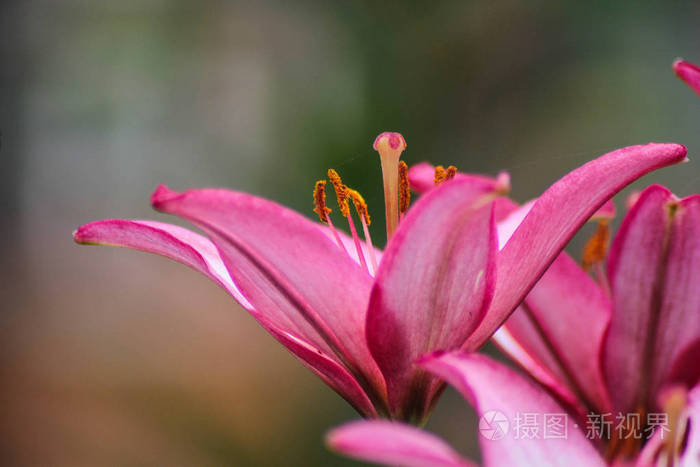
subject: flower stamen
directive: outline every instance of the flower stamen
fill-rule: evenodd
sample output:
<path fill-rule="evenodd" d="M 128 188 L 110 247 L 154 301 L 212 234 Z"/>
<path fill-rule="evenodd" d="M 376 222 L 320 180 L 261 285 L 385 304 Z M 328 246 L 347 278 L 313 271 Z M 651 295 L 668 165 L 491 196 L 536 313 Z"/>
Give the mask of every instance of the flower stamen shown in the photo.
<path fill-rule="evenodd" d="M 589 271 L 593 269 L 596 277 L 599 284 L 606 292 L 610 297 L 610 286 L 603 263 L 606 258 L 610 240 L 609 219 L 599 219 L 596 231 L 587 242 L 584 247 L 582 258 L 582 266 L 585 271 Z"/>
<path fill-rule="evenodd" d="M 358 257 L 363 268 L 369 273 L 369 269 L 367 265 L 365 257 L 361 247 L 360 241 L 350 212 L 348 200 L 350 196 L 350 189 L 342 183 L 342 180 L 337 172 L 333 169 L 328 169 L 328 175 L 334 187 L 336 194 L 339 207 L 343 216 L 347 218 L 349 227 L 355 246 Z"/>
<path fill-rule="evenodd" d="M 353 202 L 353 204 L 361 221 L 367 250 L 369 255 L 372 266 L 372 270 L 369 274 L 375 274 L 378 268 L 376 257 L 368 226 L 371 224 L 371 219 L 369 215 L 367 205 L 364 199 L 358 191 L 348 188 L 348 194 Z"/>
<path fill-rule="evenodd" d="M 402 220 L 404 215 L 408 209 L 410 205 L 411 196 L 410 189 L 410 184 L 408 178 L 408 165 L 403 161 L 399 161 L 399 204 L 400 220 Z"/>
<path fill-rule="evenodd" d="M 443 166 L 439 165 L 435 167 L 434 178 L 434 182 L 435 186 L 439 186 L 440 185 L 445 181 L 446 177 L 446 172 Z"/>
<path fill-rule="evenodd" d="M 314 210 L 319 216 L 321 222 L 328 225 L 337 244 L 347 255 L 348 253 L 335 228 L 331 220 L 329 215 L 332 211 L 326 204 L 326 196 L 325 187 L 328 181 L 324 180 L 318 180 L 315 185 L 313 195 L 315 207 Z"/>
<path fill-rule="evenodd" d="M 447 181 L 452 180 L 455 176 L 457 172 L 457 168 L 455 166 L 451 165 L 446 169 L 445 176 L 445 181 Z"/>
<path fill-rule="evenodd" d="M 607 218 L 599 221 L 596 231 L 587 242 L 584 247 L 582 258 L 582 266 L 584 270 L 589 271 L 593 265 L 601 264 L 605 260 L 607 253 L 610 237 L 610 231 Z"/>

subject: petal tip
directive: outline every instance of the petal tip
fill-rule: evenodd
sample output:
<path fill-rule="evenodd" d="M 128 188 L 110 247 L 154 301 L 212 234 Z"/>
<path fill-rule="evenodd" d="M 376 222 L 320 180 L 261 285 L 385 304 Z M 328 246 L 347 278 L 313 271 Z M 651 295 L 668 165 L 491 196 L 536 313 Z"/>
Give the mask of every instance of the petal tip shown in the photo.
<path fill-rule="evenodd" d="M 153 192 L 150 198 L 150 203 L 155 209 L 159 209 L 164 203 L 179 195 L 179 193 L 170 189 L 166 184 L 160 184 Z"/>

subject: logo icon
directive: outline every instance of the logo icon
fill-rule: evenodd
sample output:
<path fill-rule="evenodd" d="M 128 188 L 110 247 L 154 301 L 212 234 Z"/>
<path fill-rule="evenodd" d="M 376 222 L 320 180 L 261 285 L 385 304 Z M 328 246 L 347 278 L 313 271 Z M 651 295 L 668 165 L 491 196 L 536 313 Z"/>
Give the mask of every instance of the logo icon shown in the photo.
<path fill-rule="evenodd" d="M 492 441 L 499 440 L 505 437 L 509 430 L 509 421 L 505 414 L 499 411 L 486 411 L 480 418 L 478 426 L 480 434 L 485 438 Z"/>

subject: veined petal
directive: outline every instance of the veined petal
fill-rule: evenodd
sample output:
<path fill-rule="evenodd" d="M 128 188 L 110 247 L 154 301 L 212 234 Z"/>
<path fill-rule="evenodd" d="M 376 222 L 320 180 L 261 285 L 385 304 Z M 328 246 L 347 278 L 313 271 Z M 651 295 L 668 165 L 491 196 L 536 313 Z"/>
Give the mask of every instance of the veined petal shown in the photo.
<path fill-rule="evenodd" d="M 427 162 L 422 162 L 412 166 L 408 172 L 409 183 L 414 191 L 421 194 L 425 193 L 435 188 L 434 176 L 435 174 L 435 167 L 431 164 Z M 459 172 L 455 175 L 454 180 L 463 180 L 468 181 L 480 189 L 484 190 L 493 191 L 497 190 L 500 185 L 504 183 L 503 177 L 499 178 L 476 174 L 471 174 Z"/>
<path fill-rule="evenodd" d="M 482 355 L 451 352 L 426 357 L 421 363 L 422 367 L 445 380 L 459 391 L 474 407 L 481 419 L 481 426 L 490 424 L 503 435 L 488 439 L 484 436 L 479 437 L 485 466 L 583 466 L 588 467 L 606 465 L 593 445 L 560 405 L 542 389 L 513 370 Z M 519 419 L 522 424 L 524 414 L 537 414 L 539 426 L 544 426 L 544 416 L 558 416 L 567 437 L 561 438 L 541 436 L 537 439 L 527 439 L 512 428 Z M 500 419 L 493 416 L 506 417 L 510 430 Z"/>
<path fill-rule="evenodd" d="M 698 341 L 700 341 L 700 195 L 696 194 L 676 202 L 672 207 L 673 213 L 667 240 L 667 256 L 662 274 L 664 281 L 656 329 L 652 361 L 653 370 L 651 383 L 652 397 L 667 380 L 670 369 L 684 373 L 686 379 L 696 381 L 700 375 L 700 365 L 697 360 L 685 362 L 685 369 L 679 368 L 679 360 L 687 359 L 687 353 L 692 352 L 698 355 Z"/>
<path fill-rule="evenodd" d="M 313 371 L 365 416 L 376 416 L 376 412 L 367 396 L 357 382 L 334 356 L 330 356 L 301 339 L 277 327 L 266 320 L 265 316 L 257 312 L 236 287 L 231 278 L 213 243 L 205 237 L 189 230 L 175 225 L 153 221 L 113 219 L 93 222 L 82 226 L 74 233 L 75 241 L 82 244 L 94 244 L 124 247 L 161 255 L 182 263 L 208 276 L 225 289 L 245 308 L 279 341 Z"/>
<path fill-rule="evenodd" d="M 491 308 L 477 330 L 468 341 L 467 349 L 472 350 L 482 346 L 523 299 L 574 234 L 604 203 L 626 185 L 650 171 L 685 160 L 686 150 L 682 145 L 650 143 L 642 146 L 633 146 L 617 150 L 602 156 L 571 172 L 553 185 L 538 198 L 535 204 L 498 255 L 498 273 L 495 293 Z"/>
<path fill-rule="evenodd" d="M 697 337 L 698 322 L 696 315 L 700 301 L 692 284 L 696 284 L 693 268 L 698 268 L 698 251 L 683 248 L 698 242 L 684 234 L 684 225 L 689 234 L 697 233 L 697 227 L 686 225 L 683 219 L 676 219 L 679 209 L 678 200 L 664 187 L 653 185 L 645 190 L 625 218 L 612 244 L 608 264 L 608 274 L 610 279 L 615 309 L 605 343 L 604 368 L 609 387 L 614 389 L 611 394 L 615 410 L 632 410 L 638 406 L 653 406 L 657 398 L 649 389 L 653 382 L 658 387 L 659 375 L 668 370 L 677 343 L 688 343 L 688 337 Z M 659 369 L 660 362 L 664 362 L 664 367 Z M 671 294 L 665 293 L 669 285 Z"/>
<path fill-rule="evenodd" d="M 328 355 L 318 348 L 286 331 L 277 328 L 269 323 L 265 322 L 264 318 L 259 320 L 266 329 L 296 357 L 355 408 L 360 414 L 366 417 L 373 418 L 378 416 L 375 408 L 365 391 L 343 365 L 338 362 L 336 356 Z"/>
<path fill-rule="evenodd" d="M 141 220 L 110 219 L 92 222 L 79 227 L 73 234 L 74 240 L 78 243 L 122 247 L 153 253 L 175 260 L 209 277 L 230 293 L 245 309 L 252 310 L 252 306 L 236 287 L 228 273 L 214 245 L 205 237 L 189 230 L 175 225 L 153 221 Z"/>
<path fill-rule="evenodd" d="M 700 67 L 681 59 L 679 59 L 674 62 L 673 67 L 674 71 L 678 77 L 682 80 L 697 93 L 700 95 Z"/>
<path fill-rule="evenodd" d="M 428 389 L 432 378 L 414 365 L 415 360 L 424 354 L 435 350 L 459 348 L 479 322 L 491 299 L 495 271 L 493 267 L 497 241 L 490 200 L 492 196 L 465 180 L 451 180 L 421 198 L 410 210 L 387 247 L 372 291 L 367 318 L 367 337 L 370 348 L 386 379 L 392 412 L 396 418 L 421 420 L 429 406 Z"/>
<path fill-rule="evenodd" d="M 572 391 L 566 383 L 567 379 L 557 362 L 555 356 L 546 343 L 525 312 L 520 306 L 515 311 L 504 325 L 499 328 L 493 335 L 492 340 L 498 348 L 541 384 L 549 389 L 563 401 L 579 412 L 585 414 L 586 408 L 582 406 Z"/>
<path fill-rule="evenodd" d="M 561 253 L 528 295 L 520 308 L 516 310 L 503 326 L 527 352 L 533 358 L 549 371 L 559 382 L 570 389 L 587 407 L 593 407 L 602 413 L 610 411 L 611 405 L 601 366 L 601 357 L 604 334 L 610 322 L 611 312 L 611 303 L 604 291 L 565 253 Z M 560 393 L 555 386 L 551 388 Z"/>
<path fill-rule="evenodd" d="M 360 460 L 391 466 L 399 465 L 405 467 L 459 467 L 476 466 L 473 463 L 463 458 L 441 439 L 427 432 L 412 426 L 396 422 L 374 420 L 351 422 L 330 431 L 326 437 L 326 442 L 330 448 L 338 452 Z"/>
<path fill-rule="evenodd" d="M 374 391 L 374 395 L 381 400 L 384 389 L 382 377 L 368 350 L 365 338 L 365 315 L 372 279 L 357 264 L 346 255 L 319 229 L 318 225 L 295 212 L 270 201 L 243 193 L 220 189 L 200 189 L 177 193 L 161 185 L 153 194 L 152 203 L 156 209 L 184 217 L 206 232 L 217 247 L 233 279 L 254 307 L 278 328 L 291 332 L 328 354 L 334 354 L 344 363 L 366 391 Z"/>

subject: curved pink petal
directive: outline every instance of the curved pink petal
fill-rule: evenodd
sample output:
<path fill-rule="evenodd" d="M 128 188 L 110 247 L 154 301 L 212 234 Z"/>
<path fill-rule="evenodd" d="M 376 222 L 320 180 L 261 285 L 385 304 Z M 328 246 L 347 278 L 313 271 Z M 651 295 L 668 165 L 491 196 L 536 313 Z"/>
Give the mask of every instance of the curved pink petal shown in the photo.
<path fill-rule="evenodd" d="M 321 350 L 288 332 L 277 328 L 261 319 L 261 324 L 281 343 L 294 355 L 298 358 L 311 370 L 355 408 L 362 416 L 374 418 L 378 416 L 375 408 L 364 390 L 357 381 L 348 371 L 334 356 L 327 355 Z"/>
<path fill-rule="evenodd" d="M 639 405 L 653 406 L 657 391 L 667 379 L 675 361 L 700 338 L 700 321 L 697 317 L 700 306 L 700 289 L 697 285 L 697 278 L 700 271 L 700 196 L 695 195 L 679 202 L 665 187 L 654 185 L 645 190 L 624 220 L 611 248 L 608 269 L 613 293 L 615 310 L 606 339 L 604 365 L 609 386 L 616 389 L 612 393 L 615 408 L 627 410 Z M 690 370 L 700 371 L 695 363 Z"/>
<path fill-rule="evenodd" d="M 560 405 L 549 394 L 513 370 L 483 355 L 452 352 L 427 357 L 420 363 L 425 369 L 442 378 L 458 390 L 474 407 L 480 417 L 482 457 L 486 466 L 562 466 L 566 467 L 581 466 L 602 466 L 606 464 L 593 445 Z M 527 437 L 522 428 L 526 414 L 532 414 L 540 428 L 538 436 Z M 561 424 L 561 430 L 552 430 L 551 425 L 545 438 L 545 415 L 550 421 L 555 417 Z"/>
<path fill-rule="evenodd" d="M 399 465 L 406 467 L 459 467 L 476 466 L 473 463 L 463 458 L 441 439 L 427 432 L 412 426 L 396 422 L 374 420 L 351 422 L 330 431 L 326 437 L 326 443 L 332 449 L 338 452 L 360 460 L 391 466 Z"/>
<path fill-rule="evenodd" d="M 642 389 L 650 384 L 649 351 L 654 336 L 650 333 L 658 320 L 661 286 L 659 282 L 665 262 L 664 251 L 670 218 L 669 205 L 674 202 L 674 197 L 667 189 L 655 185 L 646 189 L 624 219 L 611 247 L 608 263 L 608 274 L 610 279 L 615 309 L 605 343 L 604 368 L 609 387 L 614 388 L 611 395 L 616 410 L 632 410 L 641 403 L 646 406 L 649 399 L 642 401 L 642 397 L 649 398 L 650 394 L 642 394 Z"/>
<path fill-rule="evenodd" d="M 697 93 L 700 95 L 700 67 L 678 58 L 673 64 L 673 69 L 677 76 L 682 80 Z"/>
<path fill-rule="evenodd" d="M 293 333 L 328 354 L 335 354 L 349 369 L 375 401 L 383 398 L 384 384 L 380 373 L 368 350 L 365 338 L 365 315 L 372 279 L 350 258 L 342 252 L 321 230 L 317 224 L 291 210 L 270 201 L 243 193 L 220 189 L 198 189 L 177 193 L 161 185 L 152 196 L 152 203 L 156 209 L 186 218 L 207 233 L 218 249 L 232 277 L 242 292 L 259 312 L 278 328 Z"/>
<path fill-rule="evenodd" d="M 419 420 L 424 416 L 429 404 L 427 387 L 432 379 L 413 364 L 421 355 L 435 350 L 459 348 L 479 322 L 490 301 L 495 272 L 493 267 L 497 241 L 489 196 L 468 181 L 453 180 L 427 194 L 414 205 L 391 240 L 384 254 L 371 295 L 367 319 L 367 337 L 370 348 L 386 379 L 392 412 L 397 418 L 407 419 L 413 417 Z"/>
<path fill-rule="evenodd" d="M 495 345 L 531 376 L 571 407 L 576 409 L 580 413 L 585 414 L 586 410 L 581 404 L 570 388 L 566 377 L 546 341 L 520 305 L 504 325 L 495 332 L 492 338 Z"/>
<path fill-rule="evenodd" d="M 277 328 L 262 315 L 255 310 L 235 286 L 214 245 L 209 239 L 179 226 L 153 221 L 137 221 L 118 219 L 93 222 L 82 226 L 74 233 L 75 241 L 82 244 L 94 244 L 124 247 L 159 254 L 184 264 L 208 276 L 228 291 L 243 306 L 281 343 L 365 416 L 376 416 L 376 412 L 367 396 L 357 382 L 339 362 L 332 356 L 327 355 L 319 349 L 283 330 Z"/>
<path fill-rule="evenodd" d="M 603 413 L 612 410 L 601 366 L 603 339 L 611 318 L 611 303 L 604 291 L 579 266 L 567 253 L 561 253 L 527 296 L 521 307 L 514 312 L 504 325 L 507 330 L 530 355 L 553 374 L 559 382 L 569 388 L 581 401 Z"/>
<path fill-rule="evenodd" d="M 209 277 L 230 293 L 244 308 L 251 310 L 252 306 L 236 287 L 228 273 L 214 245 L 205 237 L 189 230 L 175 225 L 153 221 L 141 220 L 110 219 L 88 223 L 78 228 L 72 235 L 76 243 L 123 247 L 161 255 L 186 265 Z"/>
<path fill-rule="evenodd" d="M 423 194 L 435 188 L 434 178 L 435 170 L 435 166 L 427 162 L 422 162 L 412 166 L 408 172 L 409 183 L 412 189 L 418 193 Z M 462 172 L 458 172 L 453 180 L 465 180 L 472 183 L 481 189 L 492 191 L 507 190 L 509 187 L 509 179 L 506 173 L 499 174 L 499 177 L 490 177 L 478 174 L 470 174 Z"/>
<path fill-rule="evenodd" d="M 498 255 L 498 273 L 495 293 L 491 308 L 477 330 L 469 340 L 467 346 L 470 350 L 481 347 L 521 301 L 574 234 L 604 203 L 626 185 L 650 171 L 685 160 L 686 150 L 682 145 L 650 143 L 642 146 L 633 146 L 617 150 L 602 156 L 573 171 L 558 181 L 542 194 Z"/>
<path fill-rule="evenodd" d="M 700 375 L 700 365 L 697 360 L 685 363 L 685 369 L 679 368 L 678 362 L 688 358 L 687 353 L 698 355 L 698 341 L 700 341 L 700 195 L 696 194 L 681 200 L 674 205 L 674 212 L 667 239 L 667 255 L 662 273 L 664 282 L 655 336 L 652 364 L 653 371 L 651 385 L 653 395 L 664 384 L 669 376 L 669 370 L 683 372 L 687 380 L 697 380 Z"/>

